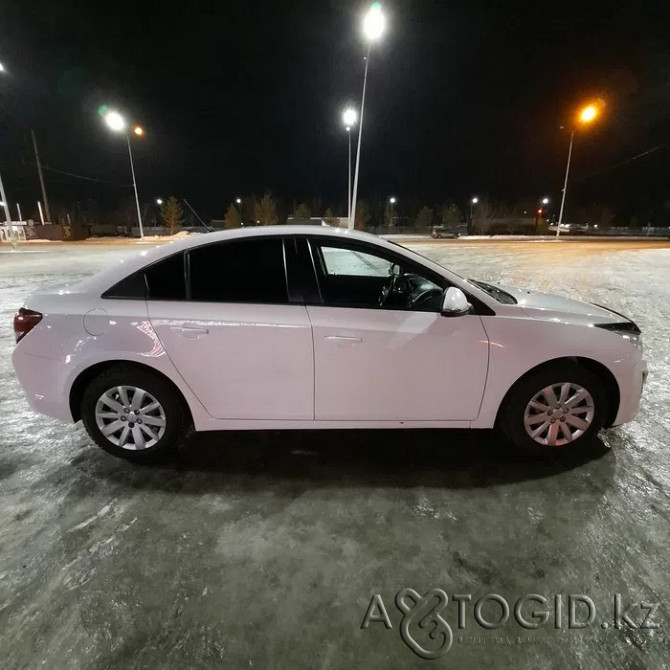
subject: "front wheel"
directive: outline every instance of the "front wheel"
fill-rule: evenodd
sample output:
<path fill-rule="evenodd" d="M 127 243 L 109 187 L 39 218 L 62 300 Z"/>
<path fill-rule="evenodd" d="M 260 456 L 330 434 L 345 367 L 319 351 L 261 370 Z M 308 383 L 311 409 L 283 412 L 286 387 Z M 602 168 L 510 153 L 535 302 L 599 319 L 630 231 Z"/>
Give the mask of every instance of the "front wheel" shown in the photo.
<path fill-rule="evenodd" d="M 81 414 L 84 425 L 89 435 L 99 446 L 112 455 L 136 461 L 150 461 L 168 455 L 188 433 L 190 422 L 181 397 L 170 383 L 154 373 L 126 366 L 118 366 L 102 373 L 92 381 L 84 391 L 81 403 Z"/>
<path fill-rule="evenodd" d="M 590 371 L 575 364 L 550 365 L 530 374 L 514 386 L 501 410 L 500 425 L 511 441 L 518 447 L 539 457 L 553 457 L 580 447 L 595 437 L 606 421 L 607 397 L 602 381 Z"/>

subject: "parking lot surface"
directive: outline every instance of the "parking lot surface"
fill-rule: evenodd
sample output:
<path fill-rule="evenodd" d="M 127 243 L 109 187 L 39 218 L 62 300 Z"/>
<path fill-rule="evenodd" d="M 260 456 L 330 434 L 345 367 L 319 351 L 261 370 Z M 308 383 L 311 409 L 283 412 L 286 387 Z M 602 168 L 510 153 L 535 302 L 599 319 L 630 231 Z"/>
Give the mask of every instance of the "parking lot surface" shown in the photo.
<path fill-rule="evenodd" d="M 560 293 L 608 306 L 633 318 L 643 330 L 649 374 L 641 411 L 635 423 L 602 433 L 599 443 L 571 460 L 535 464 L 516 454 L 496 432 L 438 431 L 298 431 L 198 435 L 172 463 L 146 468 L 114 459 L 92 445 L 81 425 L 66 425 L 30 412 L 11 368 L 12 316 L 29 292 L 86 276 L 134 250 L 120 245 L 56 245 L 0 252 L 0 413 L 0 666 L 5 670 L 24 668 L 411 668 L 431 665 L 412 650 L 411 640 L 431 644 L 418 616 L 432 589 L 442 589 L 450 600 L 441 615 L 451 628 L 452 645 L 434 665 L 453 668 L 664 668 L 670 657 L 670 249 L 659 245 L 514 242 L 475 244 L 421 243 L 410 246 L 464 276 Z M 547 610 L 547 623 L 525 629 L 514 619 L 514 604 L 529 593 L 545 597 L 548 605 L 526 605 L 522 611 Z M 581 628 L 569 626 L 570 596 L 585 595 L 594 603 L 593 621 Z M 500 598 L 482 600 L 481 619 L 496 623 L 508 603 L 509 621 L 497 629 L 478 624 L 475 603 L 489 593 Z M 396 604 L 396 593 L 413 588 L 420 600 L 406 612 Z M 362 623 L 376 593 L 375 617 L 382 602 L 389 621 Z M 573 598 L 575 622 L 586 621 L 589 605 Z M 453 595 L 463 596 L 462 629 Z M 616 601 L 631 623 L 615 614 Z"/>

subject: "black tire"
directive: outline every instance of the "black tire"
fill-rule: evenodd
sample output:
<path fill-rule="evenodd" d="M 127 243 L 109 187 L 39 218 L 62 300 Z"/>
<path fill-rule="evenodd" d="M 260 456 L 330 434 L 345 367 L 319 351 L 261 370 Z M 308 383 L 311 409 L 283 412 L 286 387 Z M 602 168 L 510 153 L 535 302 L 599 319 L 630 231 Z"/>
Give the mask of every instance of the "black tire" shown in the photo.
<path fill-rule="evenodd" d="M 181 395 L 172 384 L 157 374 L 131 366 L 119 365 L 108 369 L 92 380 L 83 392 L 80 407 L 83 423 L 90 437 L 103 449 L 114 456 L 137 462 L 152 462 L 163 460 L 174 453 L 179 444 L 187 437 L 193 427 L 189 412 Z M 96 407 L 103 394 L 120 386 L 135 387 L 151 395 L 160 405 L 164 419 L 164 431 L 153 445 L 138 450 L 113 444 L 101 431 L 96 418 Z"/>
<path fill-rule="evenodd" d="M 600 378 L 585 368 L 570 362 L 562 362 L 558 364 L 551 364 L 541 368 L 518 381 L 506 397 L 498 417 L 498 425 L 514 445 L 523 451 L 539 458 L 556 458 L 582 448 L 592 442 L 605 423 L 608 409 L 608 401 L 606 391 Z M 528 434 L 524 421 L 525 411 L 531 400 L 544 388 L 564 383 L 574 384 L 587 390 L 593 400 L 593 417 L 588 428 L 572 440 L 560 446 L 539 443 Z M 560 423 L 560 419 L 554 419 L 554 423 Z M 565 439 L 561 428 L 560 437 Z"/>

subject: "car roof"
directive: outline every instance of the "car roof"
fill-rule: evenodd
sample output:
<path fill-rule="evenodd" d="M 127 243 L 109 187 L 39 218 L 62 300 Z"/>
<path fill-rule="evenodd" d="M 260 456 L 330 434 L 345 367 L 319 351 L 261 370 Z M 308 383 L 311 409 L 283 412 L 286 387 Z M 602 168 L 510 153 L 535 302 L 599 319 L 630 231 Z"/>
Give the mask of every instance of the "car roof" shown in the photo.
<path fill-rule="evenodd" d="M 149 247 L 121 259 L 108 268 L 69 287 L 70 292 L 104 291 L 132 273 L 150 264 L 184 250 L 214 243 L 257 237 L 297 235 L 310 236 L 321 236 L 370 242 L 380 246 L 398 251 L 398 247 L 370 233 L 336 227 L 311 225 L 274 225 L 270 226 L 257 226 L 192 235 Z"/>

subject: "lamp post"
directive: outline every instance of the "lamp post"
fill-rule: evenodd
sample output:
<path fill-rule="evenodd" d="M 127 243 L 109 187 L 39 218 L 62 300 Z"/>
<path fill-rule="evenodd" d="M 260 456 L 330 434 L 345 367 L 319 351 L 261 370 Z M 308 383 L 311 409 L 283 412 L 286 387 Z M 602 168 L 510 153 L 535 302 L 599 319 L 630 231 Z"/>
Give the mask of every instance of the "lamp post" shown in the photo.
<path fill-rule="evenodd" d="M 367 55 L 365 61 L 365 67 L 363 87 L 361 106 L 355 170 L 353 190 L 348 226 L 349 230 L 354 228 L 358 183 L 363 122 L 365 98 L 368 68 L 372 43 L 380 38 L 384 30 L 385 24 L 385 20 L 379 1 L 372 4 L 363 21 L 363 31 L 368 43 Z"/>
<path fill-rule="evenodd" d="M 544 207 L 545 207 L 549 204 L 550 200 L 548 197 L 544 197 L 540 202 L 540 206 L 536 214 L 534 230 L 534 234 L 537 234 L 538 224 L 539 226 L 539 220 L 542 215 Z"/>
<path fill-rule="evenodd" d="M 348 186 L 347 190 L 348 194 L 347 224 L 350 229 L 352 227 L 351 222 L 352 218 L 351 209 L 351 200 L 352 196 L 351 187 L 351 129 L 355 124 L 357 120 L 357 111 L 351 107 L 344 110 L 342 119 L 346 129 L 348 138 Z"/>
<path fill-rule="evenodd" d="M 136 203 L 140 236 L 140 240 L 144 238 L 143 226 L 136 180 L 130 140 L 130 133 L 125 134 L 127 142 L 132 176 Z M 117 112 L 109 110 L 104 113 L 104 118 L 109 128 L 115 132 L 124 132 L 127 126 L 126 122 L 123 116 Z M 144 134 L 144 129 L 137 125 L 132 128 L 132 133 L 136 136 L 141 138 Z"/>
<path fill-rule="evenodd" d="M 235 201 L 238 207 L 238 210 L 240 218 L 240 226 L 243 226 L 242 211 L 242 200 L 239 196 Z"/>
<path fill-rule="evenodd" d="M 472 226 L 473 216 L 473 209 L 474 205 L 478 204 L 479 200 L 478 197 L 473 197 L 470 202 L 470 223 Z"/>
<path fill-rule="evenodd" d="M 394 206 L 397 201 L 398 200 L 394 197 L 390 197 L 389 199 L 390 209 L 390 227 L 393 227 L 393 221 L 394 217 L 393 214 Z"/>
<path fill-rule="evenodd" d="M 580 127 L 586 126 L 595 120 L 600 112 L 599 104 L 589 104 L 581 109 L 577 117 L 577 122 L 573 127 L 571 132 L 567 162 L 558 221 L 556 235 L 556 240 L 559 239 L 563 216 L 566 196 L 573 146 L 575 132 Z"/>
<path fill-rule="evenodd" d="M 2 206 L 4 210 L 7 225 L 11 226 L 12 222 L 9 208 L 9 204 L 4 190 L 4 184 L 0 175 L 0 206 Z"/>

